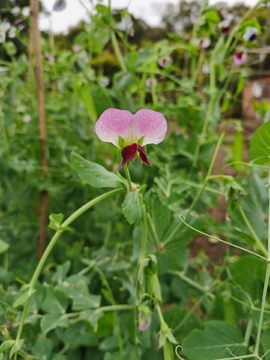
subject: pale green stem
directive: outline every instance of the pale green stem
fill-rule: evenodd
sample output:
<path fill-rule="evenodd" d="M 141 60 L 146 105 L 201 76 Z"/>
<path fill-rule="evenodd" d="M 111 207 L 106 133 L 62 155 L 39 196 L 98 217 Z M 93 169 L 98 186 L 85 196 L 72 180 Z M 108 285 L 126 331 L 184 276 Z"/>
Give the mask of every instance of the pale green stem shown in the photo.
<path fill-rule="evenodd" d="M 154 76 L 151 76 L 151 93 L 154 106 L 155 105 L 159 104 L 158 103 L 156 91 L 156 85 L 154 83 Z"/>
<path fill-rule="evenodd" d="M 268 255 L 266 248 L 265 248 L 256 234 L 250 223 L 245 214 L 240 204 L 238 207 L 241 214 L 244 220 L 255 241 L 258 248 L 259 249 L 260 249 L 265 256 L 269 256 Z"/>
<path fill-rule="evenodd" d="M 183 325 L 194 312 L 200 305 L 205 297 L 205 295 L 203 295 L 200 299 L 200 300 L 196 302 L 196 303 L 183 319 L 173 330 L 173 333 L 176 333 Z"/>
<path fill-rule="evenodd" d="M 253 326 L 253 320 L 251 318 L 248 320 L 247 329 L 246 327 L 245 337 L 244 339 L 246 347 L 250 346 L 249 345 L 249 342 Z"/>
<path fill-rule="evenodd" d="M 130 191 L 132 191 L 132 187 L 130 174 L 128 169 L 128 165 L 127 163 L 124 167 L 125 172 L 129 187 Z"/>
<path fill-rule="evenodd" d="M 199 77 L 202 65 L 205 55 L 204 51 L 201 51 L 199 58 L 199 59 L 196 70 L 194 72 L 193 78 L 192 83 L 193 81 L 193 86 L 195 86 L 197 82 L 198 77 Z"/>
<path fill-rule="evenodd" d="M 8 141 L 6 133 L 4 119 L 4 115 L 0 107 L 0 118 L 1 126 L 3 137 L 4 149 L 5 147 L 6 152 L 8 152 Z"/>
<path fill-rule="evenodd" d="M 236 245 L 211 235 L 203 232 L 193 227 L 185 222 L 183 215 L 180 215 L 179 217 L 182 222 L 191 229 L 197 232 L 198 233 L 223 243 L 225 244 L 246 252 L 252 255 L 260 258 L 266 261 L 268 259 L 256 253 L 249 250 Z"/>
<path fill-rule="evenodd" d="M 206 289 L 201 285 L 197 283 L 188 277 L 186 276 L 182 273 L 178 271 L 175 271 L 169 270 L 168 273 L 179 277 L 186 282 L 195 288 L 204 293 L 206 292 Z"/>
<path fill-rule="evenodd" d="M 118 343 L 120 358 L 123 359 L 123 346 L 121 330 L 119 320 L 117 311 L 115 310 L 114 314 L 115 320 L 116 331 L 118 340 Z M 103 283 L 106 287 L 109 295 L 109 299 L 113 305 L 114 306 L 116 306 L 112 291 L 109 284 L 107 279 L 103 272 L 97 267 L 95 267 L 95 270 L 100 276 L 103 279 Z"/>
<path fill-rule="evenodd" d="M 112 29 L 111 31 L 111 39 L 112 43 L 115 53 L 116 56 L 120 66 L 123 72 L 126 74 L 128 73 L 123 57 L 121 53 L 117 39 L 114 31 Z"/>
<path fill-rule="evenodd" d="M 111 311 L 119 311 L 134 310 L 135 306 L 136 305 L 127 305 L 123 304 L 125 305 L 114 305 L 101 307 L 96 310 L 99 311 L 104 312 Z"/>
<path fill-rule="evenodd" d="M 3 263 L 3 267 L 6 273 L 7 271 L 8 273 L 8 267 L 9 259 L 8 250 L 6 250 L 3 255 L 4 258 Z"/>
<path fill-rule="evenodd" d="M 223 140 L 225 134 L 223 131 L 220 136 L 215 150 L 211 161 L 210 166 L 208 170 L 207 176 L 206 176 L 202 186 L 196 197 L 190 207 L 186 215 L 186 217 L 187 219 L 193 209 L 200 198 L 206 186 L 213 168 L 216 157 L 219 149 Z M 174 239 L 175 235 L 177 234 L 180 229 L 182 225 L 181 221 L 176 227 L 174 230 L 164 242 L 164 246 Z"/>
<path fill-rule="evenodd" d="M 160 321 L 160 325 L 162 326 L 163 325 L 167 325 L 163 317 L 161 309 L 159 304 L 157 302 L 156 306 Z"/>
<path fill-rule="evenodd" d="M 229 360 L 236 359 L 240 360 L 243 359 L 250 358 L 254 357 L 254 354 L 251 354 L 251 355 L 235 356 L 232 358 L 233 357 L 228 358 L 224 358 L 216 359 L 214 360 Z"/>
<path fill-rule="evenodd" d="M 149 230 L 150 236 L 151 236 L 153 241 L 154 241 L 157 250 L 158 252 L 159 246 L 159 238 L 157 234 L 156 230 L 151 217 L 149 213 L 147 213 L 147 222 Z"/>
<path fill-rule="evenodd" d="M 62 225 L 63 228 L 70 225 L 73 221 L 87 210 L 101 201 L 111 196 L 120 194 L 126 192 L 126 189 L 116 189 L 118 190 L 113 190 L 102 195 L 92 200 L 84 205 L 72 214 Z M 50 242 L 42 256 L 30 282 L 29 287 L 29 291 L 33 290 L 36 282 L 45 263 L 50 253 L 58 239 L 62 235 L 62 230 L 58 230 L 53 237 Z M 30 296 L 25 304 L 17 335 L 16 340 L 17 341 L 19 340 L 23 329 L 24 321 L 27 311 L 30 299 Z M 17 356 L 15 353 L 15 360 L 16 360 Z"/>
<path fill-rule="evenodd" d="M 270 188 L 268 187 L 269 206 L 268 213 L 268 261 L 265 278 L 263 293 L 262 297 L 261 310 L 257 334 L 255 349 L 254 353 L 258 356 L 259 354 L 259 349 L 261 333 L 263 323 L 263 319 L 265 307 L 267 292 L 269 283 L 270 269 L 270 229 L 269 231 L 270 225 L 270 221 L 269 223 L 270 217 Z M 270 182 L 270 170 L 269 172 L 269 184 Z"/>
<path fill-rule="evenodd" d="M 210 100 L 205 119 L 203 127 L 202 132 L 200 135 L 200 137 L 195 150 L 193 162 L 193 167 L 197 167 L 197 161 L 199 154 L 200 149 L 202 144 L 205 140 L 206 133 L 208 126 L 208 124 L 215 106 L 216 104 L 216 96 L 215 85 L 216 81 L 215 76 L 216 73 L 215 68 L 215 63 L 211 60 L 210 67 L 211 65 L 210 80 Z"/>
<path fill-rule="evenodd" d="M 142 240 L 140 256 L 139 261 L 141 261 L 145 256 L 147 241 L 147 220 L 146 207 L 144 203 L 143 204 L 142 195 L 141 198 L 142 216 Z"/>

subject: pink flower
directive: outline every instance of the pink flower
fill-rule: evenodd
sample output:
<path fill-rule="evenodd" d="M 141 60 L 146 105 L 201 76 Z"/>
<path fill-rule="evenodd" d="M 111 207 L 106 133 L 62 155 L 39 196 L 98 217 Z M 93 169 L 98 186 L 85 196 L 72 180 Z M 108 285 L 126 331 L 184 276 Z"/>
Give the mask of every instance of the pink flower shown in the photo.
<path fill-rule="evenodd" d="M 52 55 L 48 54 L 45 56 L 45 59 L 48 64 L 49 63 L 53 63 L 54 61 L 54 57 Z"/>
<path fill-rule="evenodd" d="M 110 142 L 122 150 L 123 162 L 118 166 L 122 167 L 127 164 L 127 162 L 131 160 L 138 154 L 141 161 L 151 166 L 144 151 L 143 146 L 150 144 L 158 144 L 164 140 L 167 130 L 167 122 L 162 114 L 152 110 L 144 109 L 139 110 L 135 115 L 132 114 L 128 111 L 110 108 L 103 112 L 97 121 L 95 127 L 95 131 L 100 140 L 106 142 Z"/>
<path fill-rule="evenodd" d="M 233 57 L 234 61 L 234 63 L 238 66 L 242 65 L 246 62 L 247 58 L 247 53 L 246 53 L 242 51 L 240 52 L 236 52 Z"/>
<path fill-rule="evenodd" d="M 168 63 L 171 59 L 172 58 L 168 55 L 166 56 L 165 57 L 160 59 L 159 61 L 158 59 L 158 65 L 162 68 L 163 68 L 167 67 Z"/>
<path fill-rule="evenodd" d="M 155 87 L 157 84 L 157 79 L 155 78 L 152 79 L 148 78 L 145 80 L 145 83 L 146 87 L 151 88 L 153 86 Z"/>
<path fill-rule="evenodd" d="M 206 38 L 202 39 L 196 39 L 195 44 L 198 48 L 208 48 L 210 46 L 211 42 L 210 38 Z"/>
<path fill-rule="evenodd" d="M 147 319 L 143 318 L 145 317 L 141 315 L 139 317 L 139 322 L 138 327 L 139 331 L 144 331 L 148 329 L 151 324 L 151 315 L 150 313 Z"/>
<path fill-rule="evenodd" d="M 81 46 L 78 44 L 74 44 L 73 47 L 73 51 L 75 52 L 79 52 L 81 50 Z"/>

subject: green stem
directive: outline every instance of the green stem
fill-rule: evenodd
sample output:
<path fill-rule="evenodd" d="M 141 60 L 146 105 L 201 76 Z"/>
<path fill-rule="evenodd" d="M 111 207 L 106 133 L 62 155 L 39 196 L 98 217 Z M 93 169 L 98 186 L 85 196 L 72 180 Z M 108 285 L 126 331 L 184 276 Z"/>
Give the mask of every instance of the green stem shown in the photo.
<path fill-rule="evenodd" d="M 195 150 L 193 162 L 193 167 L 196 167 L 200 149 L 202 144 L 205 140 L 206 133 L 211 116 L 214 109 L 216 105 L 216 90 L 215 86 L 216 82 L 215 74 L 216 74 L 214 61 L 212 60 L 210 64 L 211 68 L 210 77 L 210 100 L 206 115 L 205 120 L 201 134 Z"/>
<path fill-rule="evenodd" d="M 259 350 L 260 340 L 262 327 L 263 321 L 264 312 L 266 299 L 269 282 L 270 270 L 270 219 L 270 188 L 268 187 L 269 206 L 268 213 L 268 261 L 265 278 L 263 293 L 262 298 L 261 311 L 260 315 L 258 328 L 256 342 L 254 354 L 258 356 Z M 270 182 L 270 170 L 269 172 L 269 184 Z"/>
<path fill-rule="evenodd" d="M 258 329 L 257 333 L 255 349 L 254 354 L 258 356 L 259 350 L 260 340 L 262 327 L 263 321 L 264 312 L 266 300 L 267 293 L 269 281 L 270 271 L 270 263 L 268 263 L 266 272 L 264 286 L 262 299 L 261 310 L 259 321 Z"/>
<path fill-rule="evenodd" d="M 124 59 L 121 53 L 117 39 L 114 31 L 112 29 L 111 32 L 111 39 L 112 43 L 115 53 L 116 56 L 120 66 L 123 72 L 126 74 L 128 73 L 124 60 Z"/>
<path fill-rule="evenodd" d="M 158 251 L 159 248 L 159 238 L 157 234 L 156 230 L 151 217 L 149 213 L 147 213 L 147 223 L 149 230 L 150 235 L 152 239 L 155 244 L 155 246 Z"/>
<path fill-rule="evenodd" d="M 4 258 L 3 263 L 3 267 L 6 273 L 7 271 L 8 273 L 8 265 L 9 261 L 8 250 L 6 250 L 3 255 Z"/>
<path fill-rule="evenodd" d="M 202 186 L 194 200 L 191 205 L 186 215 L 186 220 L 197 203 L 201 196 L 206 186 L 213 168 L 214 164 L 217 154 L 222 142 L 225 135 L 223 131 L 220 136 L 215 150 L 208 171 L 207 176 L 206 176 Z M 179 223 L 174 230 L 163 243 L 164 246 L 173 240 L 175 236 L 178 232 L 182 226 L 182 222 L 179 222 Z"/>
<path fill-rule="evenodd" d="M 268 259 L 256 253 L 249 250 L 236 245 L 211 235 L 203 232 L 193 227 L 187 223 L 185 222 L 184 217 L 180 215 L 181 216 L 179 216 L 182 222 L 191 229 L 202 235 L 207 236 L 205 237 L 211 238 L 217 241 L 221 242 L 225 244 L 246 252 L 254 256 L 256 256 L 264 260 L 265 262 Z"/>
<path fill-rule="evenodd" d="M 142 204 L 141 203 L 142 211 L 142 239 L 141 250 L 139 260 L 140 262 L 145 256 L 147 241 L 147 220 L 146 207 L 144 203 L 143 204 L 142 195 L 141 197 L 140 195 Z"/>
<path fill-rule="evenodd" d="M 114 305 L 101 307 L 96 310 L 99 311 L 104 312 L 111 311 L 119 311 L 134 310 L 135 306 L 133 305 L 127 305 L 123 304 L 125 305 Z"/>
<path fill-rule="evenodd" d="M 5 128 L 4 119 L 4 115 L 0 107 L 0 121 L 2 130 L 3 138 L 4 147 L 6 151 L 7 153 L 8 151 L 8 141 Z"/>
<path fill-rule="evenodd" d="M 247 348 L 249 347 L 249 343 L 252 330 L 253 326 L 253 320 L 250 318 L 248 321 L 247 327 L 246 329 L 244 341 Z"/>
<path fill-rule="evenodd" d="M 129 187 L 130 191 L 132 191 L 132 187 L 130 174 L 128 169 L 128 165 L 126 164 L 124 167 L 125 172 Z"/>
<path fill-rule="evenodd" d="M 127 190 L 124 189 L 117 189 L 106 193 L 92 200 L 84 205 L 72 214 L 62 225 L 63 228 L 71 224 L 73 221 L 87 210 L 101 201 L 111 196 L 123 193 Z M 53 237 L 50 242 L 42 256 L 30 282 L 30 290 L 33 290 L 36 282 L 43 267 L 50 253 L 58 239 L 61 236 L 62 232 L 61 230 L 58 230 Z M 24 321 L 27 311 L 30 299 L 30 296 L 25 304 L 17 335 L 16 340 L 17 341 L 19 340 L 23 329 Z M 17 357 L 15 353 L 15 360 Z"/>
<path fill-rule="evenodd" d="M 114 317 L 117 337 L 118 339 L 118 343 L 120 358 L 123 359 L 123 346 L 121 330 L 119 320 L 117 312 L 115 308 Z M 103 283 L 106 287 L 109 295 L 108 297 L 109 301 L 114 305 L 111 306 L 116 306 L 112 291 L 109 284 L 107 279 L 103 272 L 97 267 L 95 267 L 95 271 L 99 274 L 103 281 Z"/>
<path fill-rule="evenodd" d="M 260 249 L 265 256 L 267 257 L 268 255 L 266 248 L 263 245 L 252 227 L 243 210 L 241 205 L 238 206 L 238 207 L 241 214 L 244 220 L 244 221 L 252 235 L 257 245 L 258 249 Z"/>

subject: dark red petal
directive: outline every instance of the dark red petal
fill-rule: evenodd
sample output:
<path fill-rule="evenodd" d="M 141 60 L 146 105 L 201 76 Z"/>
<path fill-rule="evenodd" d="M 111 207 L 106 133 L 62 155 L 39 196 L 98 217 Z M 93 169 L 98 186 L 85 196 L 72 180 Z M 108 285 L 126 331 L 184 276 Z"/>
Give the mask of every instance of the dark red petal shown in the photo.
<path fill-rule="evenodd" d="M 143 148 L 141 148 L 143 147 L 138 145 L 139 157 L 141 161 L 145 163 L 151 167 L 151 165 L 148 160 L 145 152 Z"/>
<path fill-rule="evenodd" d="M 123 160 L 119 167 L 123 167 L 128 161 L 133 159 L 135 157 L 138 150 L 138 146 L 135 142 L 134 144 L 124 147 L 121 154 L 122 154 Z"/>

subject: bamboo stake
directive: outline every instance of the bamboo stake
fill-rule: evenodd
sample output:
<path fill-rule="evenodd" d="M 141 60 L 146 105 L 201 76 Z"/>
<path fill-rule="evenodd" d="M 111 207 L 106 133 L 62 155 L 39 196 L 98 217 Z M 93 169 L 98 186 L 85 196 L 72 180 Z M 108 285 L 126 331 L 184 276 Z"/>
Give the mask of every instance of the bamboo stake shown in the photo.
<path fill-rule="evenodd" d="M 33 31 L 34 44 L 35 62 L 35 73 L 37 89 L 38 108 L 39 130 L 40 134 L 41 154 L 41 160 L 42 170 L 41 174 L 43 178 L 47 171 L 48 161 L 46 155 L 46 117 L 45 113 L 44 90 L 43 77 L 42 60 L 40 38 L 40 33 L 38 28 L 39 0 L 31 0 L 31 11 Z M 47 212 L 48 192 L 45 190 L 42 191 L 41 202 L 40 229 L 39 238 L 39 246 L 38 255 L 40 259 L 45 249 L 46 243 L 46 234 Z"/>

